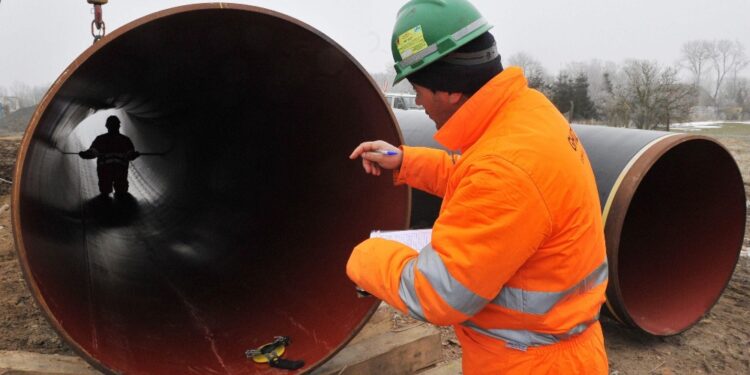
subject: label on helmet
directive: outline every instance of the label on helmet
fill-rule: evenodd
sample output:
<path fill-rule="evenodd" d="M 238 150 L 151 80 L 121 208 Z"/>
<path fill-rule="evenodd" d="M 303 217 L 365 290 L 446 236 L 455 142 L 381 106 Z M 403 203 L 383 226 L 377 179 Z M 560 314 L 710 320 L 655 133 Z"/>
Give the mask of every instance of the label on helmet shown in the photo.
<path fill-rule="evenodd" d="M 424 38 L 421 25 L 417 25 L 416 27 L 408 30 L 399 36 L 396 42 L 399 53 L 402 59 L 404 59 L 423 50 L 428 47 L 428 45 Z"/>

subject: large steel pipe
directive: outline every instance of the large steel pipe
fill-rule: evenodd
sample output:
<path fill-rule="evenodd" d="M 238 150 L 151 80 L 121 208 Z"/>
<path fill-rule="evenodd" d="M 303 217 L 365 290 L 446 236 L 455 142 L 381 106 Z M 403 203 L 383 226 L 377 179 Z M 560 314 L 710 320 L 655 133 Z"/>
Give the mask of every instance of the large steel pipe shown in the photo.
<path fill-rule="evenodd" d="M 607 309 L 620 321 L 654 335 L 670 335 L 684 331 L 698 321 L 716 302 L 730 279 L 739 256 L 745 230 L 746 210 L 744 186 L 737 164 L 727 150 L 711 138 L 696 135 L 591 126 L 573 126 L 586 150 L 595 174 L 604 219 L 610 275 L 607 297 Z M 395 111 L 407 144 L 434 146 L 434 124 L 423 113 L 416 111 Z M 421 192 L 414 195 L 412 225 L 431 226 L 440 201 Z"/>
<path fill-rule="evenodd" d="M 247 360 L 244 353 L 283 335 L 292 338 L 285 357 L 307 362 L 299 372 L 309 371 L 334 354 L 359 330 L 379 302 L 373 299 L 358 299 L 344 269 L 351 249 L 375 228 L 402 229 L 409 224 L 409 190 L 393 187 L 389 181 L 364 175 L 360 164 L 346 158 L 356 144 L 367 139 L 383 139 L 400 144 L 400 132 L 379 90 L 359 64 L 331 39 L 293 18 L 255 7 L 218 3 L 184 6 L 149 15 L 112 32 L 77 58 L 53 85 L 33 117 L 19 151 L 13 195 L 13 224 L 19 256 L 29 287 L 52 325 L 84 358 L 105 372 L 128 374 L 268 374 L 283 372 Z M 104 132 L 104 120 L 113 113 L 122 119 L 122 130 L 142 152 L 165 153 L 140 157 L 130 165 L 130 198 L 98 199 L 95 163 L 62 153 L 86 149 L 95 135 Z"/>

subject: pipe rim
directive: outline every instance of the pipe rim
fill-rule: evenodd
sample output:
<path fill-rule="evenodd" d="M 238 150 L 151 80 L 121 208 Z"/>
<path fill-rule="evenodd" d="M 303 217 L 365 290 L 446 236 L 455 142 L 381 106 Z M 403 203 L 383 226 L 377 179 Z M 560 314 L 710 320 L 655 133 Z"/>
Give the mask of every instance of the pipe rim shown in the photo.
<path fill-rule="evenodd" d="M 45 319 L 73 350 L 95 368 L 103 373 L 112 374 L 117 373 L 105 365 L 75 340 L 71 336 L 62 326 L 47 303 L 29 265 L 28 255 L 21 229 L 21 193 L 23 189 L 23 172 L 29 147 L 40 123 L 46 114 L 49 106 L 65 83 L 74 75 L 83 64 L 111 42 L 140 27 L 163 18 L 195 11 L 222 9 L 245 11 L 275 18 L 291 23 L 324 40 L 344 56 L 357 68 L 368 81 L 373 90 L 381 91 L 374 80 L 354 57 L 335 41 L 322 32 L 300 20 L 279 12 L 258 6 L 230 3 L 201 3 L 174 7 L 158 11 L 133 20 L 107 34 L 97 42 L 87 48 L 66 67 L 46 92 L 32 116 L 20 142 L 13 174 L 11 217 L 13 236 L 23 277 L 35 301 L 42 311 Z M 349 336 L 327 355 L 305 369 L 304 373 L 310 372 L 323 365 L 345 347 L 367 323 L 381 303 L 374 303 L 360 323 L 350 332 Z M 380 94 L 380 101 L 387 110 L 399 140 L 404 144 L 404 138 L 395 116 L 384 96 Z M 411 211 L 412 197 L 408 190 L 404 215 L 406 226 L 411 220 Z"/>
<path fill-rule="evenodd" d="M 678 133 L 657 138 L 645 146 L 635 155 L 631 159 L 621 172 L 612 187 L 603 211 L 603 218 L 607 255 L 609 266 L 609 278 L 615 280 L 619 279 L 618 270 L 618 262 L 617 258 L 622 228 L 628 209 L 637 189 L 645 174 L 661 156 L 677 142 L 664 143 L 665 138 L 679 137 Z M 608 310 L 617 321 L 626 325 L 637 326 L 620 302 L 623 298 L 619 283 L 609 282 L 607 288 L 607 298 L 605 304 Z M 616 298 L 609 298 L 612 294 Z"/>
<path fill-rule="evenodd" d="M 612 188 L 604 209 L 603 214 L 610 281 L 607 288 L 606 306 L 615 319 L 621 323 L 631 326 L 651 335 L 666 336 L 676 335 L 690 328 L 707 314 L 722 295 L 724 290 L 731 280 L 732 271 L 725 281 L 707 309 L 690 323 L 678 330 L 666 334 L 662 332 L 655 332 L 645 328 L 634 319 L 624 305 L 625 301 L 620 283 L 611 280 L 619 280 L 619 255 L 622 233 L 628 211 L 639 187 L 646 177 L 653 166 L 668 152 L 679 145 L 696 141 L 707 141 L 716 146 L 720 147 L 730 158 L 739 174 L 739 168 L 736 161 L 725 146 L 708 136 L 690 134 L 672 133 L 656 139 L 645 146 L 636 154 L 621 172 Z M 740 236 L 733 264 L 738 262 L 744 238 Z M 743 207 L 745 220 L 747 214 L 747 207 Z"/>

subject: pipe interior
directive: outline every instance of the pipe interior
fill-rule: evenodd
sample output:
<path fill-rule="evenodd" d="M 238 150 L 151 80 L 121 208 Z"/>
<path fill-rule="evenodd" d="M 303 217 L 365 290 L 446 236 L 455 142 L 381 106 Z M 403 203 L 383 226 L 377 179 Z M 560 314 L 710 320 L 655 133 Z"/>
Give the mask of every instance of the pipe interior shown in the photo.
<path fill-rule="evenodd" d="M 618 255 L 618 274 L 623 302 L 628 313 L 638 326 L 652 334 L 667 335 L 681 332 L 701 318 L 714 304 L 730 279 L 737 261 L 745 226 L 745 195 L 739 170 L 729 153 L 716 143 L 703 139 L 696 139 L 679 144 L 665 153 L 647 172 L 634 194 L 623 225 Z"/>
<path fill-rule="evenodd" d="M 374 310 L 375 299 L 358 299 L 344 269 L 351 249 L 374 229 L 402 229 L 408 225 L 408 189 L 393 187 L 390 179 L 369 177 L 348 155 L 364 139 L 381 139 L 400 145 L 400 134 L 380 93 L 358 64 L 331 40 L 297 21 L 258 8 L 217 9 L 213 6 L 190 6 L 129 24 L 84 54 L 41 113 L 29 142 L 22 145 L 16 216 L 25 270 L 53 324 L 79 350 L 107 369 L 127 374 L 273 373 L 267 366 L 255 365 L 243 355 L 281 334 L 292 337 L 286 358 L 306 360 L 306 369 L 325 360 L 349 340 Z M 61 153 L 86 149 L 96 134 L 105 133 L 104 120 L 113 113 L 122 119 L 121 133 L 128 135 L 140 152 L 165 152 L 165 156 L 140 156 L 129 168 L 130 198 L 98 199 L 95 161 Z"/>

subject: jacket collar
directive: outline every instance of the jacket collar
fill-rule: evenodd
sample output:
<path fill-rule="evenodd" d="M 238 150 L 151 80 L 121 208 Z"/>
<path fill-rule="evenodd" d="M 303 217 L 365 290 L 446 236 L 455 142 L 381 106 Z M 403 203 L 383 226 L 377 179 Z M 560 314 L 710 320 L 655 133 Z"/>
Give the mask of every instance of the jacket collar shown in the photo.
<path fill-rule="evenodd" d="M 463 104 L 434 135 L 434 139 L 448 149 L 464 152 L 478 140 L 486 130 L 494 117 L 510 100 L 518 95 L 523 89 L 527 88 L 527 82 L 521 69 L 517 67 L 509 67 L 493 78 Z"/>

